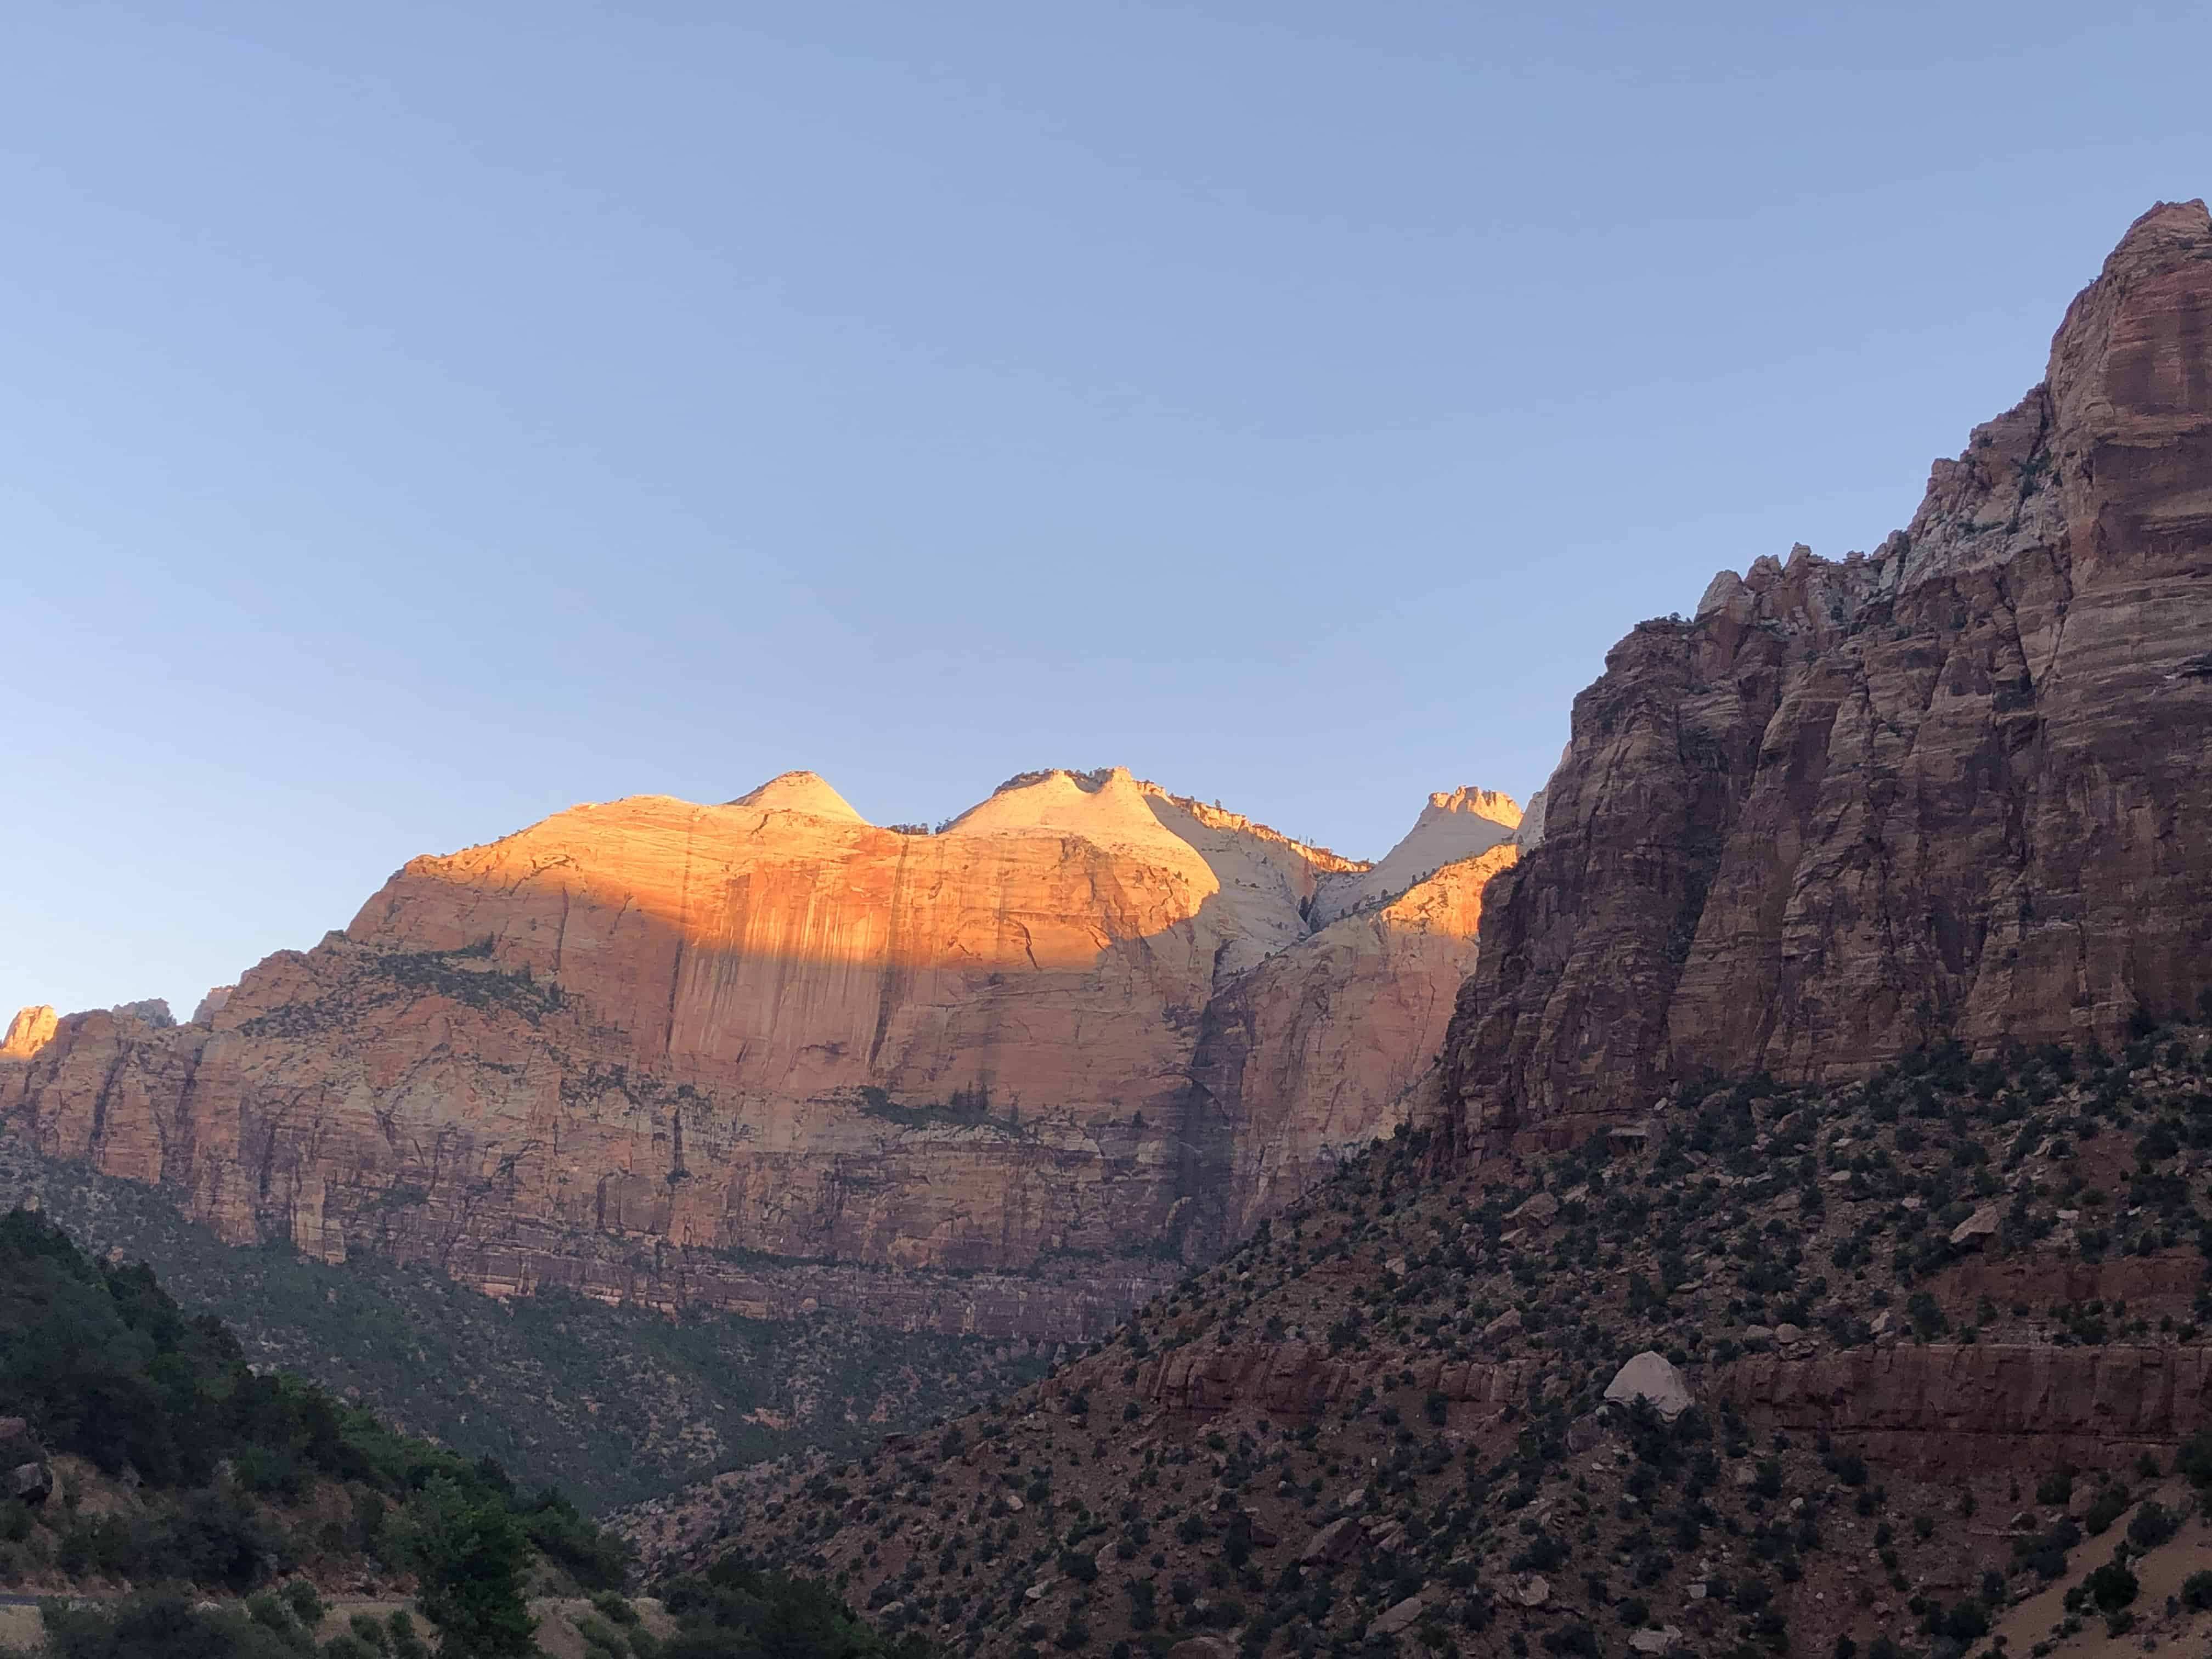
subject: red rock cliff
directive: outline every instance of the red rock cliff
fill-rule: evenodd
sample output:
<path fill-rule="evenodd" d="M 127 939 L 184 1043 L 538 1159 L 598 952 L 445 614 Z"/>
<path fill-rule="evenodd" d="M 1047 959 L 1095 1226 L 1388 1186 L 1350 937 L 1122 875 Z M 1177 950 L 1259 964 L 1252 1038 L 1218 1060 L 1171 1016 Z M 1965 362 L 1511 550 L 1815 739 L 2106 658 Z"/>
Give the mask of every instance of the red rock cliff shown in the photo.
<path fill-rule="evenodd" d="M 1826 562 L 1804 550 L 1716 578 L 1693 617 L 1640 624 L 1575 703 L 1569 750 L 1531 812 L 1519 867 L 1492 889 L 1482 955 L 1448 1040 L 1445 1089 L 1463 1134 L 1641 1109 L 1666 1079 L 1706 1066 L 1805 1080 L 1856 1073 L 1927 1042 L 2110 1038 L 2139 1009 L 2155 1018 L 2194 1009 L 2212 976 L 2212 221 L 2199 202 L 2158 206 L 2138 221 L 2064 318 L 2043 382 L 1936 470 L 1915 520 L 1872 556 Z"/>
<path fill-rule="evenodd" d="M 1313 929 L 1315 899 L 1369 869 L 1115 773 L 1024 777 L 935 835 L 870 826 L 817 777 L 794 774 L 720 807 L 648 797 L 567 811 L 498 842 L 407 865 L 339 935 L 264 962 L 190 1025 L 167 1027 L 131 1011 L 22 1020 L 0 1058 L 0 1114 L 47 1152 L 168 1188 L 229 1240 L 284 1239 L 328 1260 L 369 1249 L 434 1261 L 499 1294 L 562 1282 L 600 1296 L 775 1314 L 830 1304 L 907 1325 L 1061 1337 L 1090 1333 L 1322 1173 L 1341 1149 L 1389 1131 L 1431 1064 L 1473 951 L 1483 884 L 1514 853 L 1422 860 L 1407 890 Z"/>

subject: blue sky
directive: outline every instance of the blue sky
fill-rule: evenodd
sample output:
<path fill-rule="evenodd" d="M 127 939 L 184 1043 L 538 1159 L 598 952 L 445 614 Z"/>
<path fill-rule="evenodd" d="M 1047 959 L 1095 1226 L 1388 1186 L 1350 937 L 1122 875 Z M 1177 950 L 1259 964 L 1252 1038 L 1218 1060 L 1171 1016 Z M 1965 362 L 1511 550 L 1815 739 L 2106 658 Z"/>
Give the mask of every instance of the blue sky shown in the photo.
<path fill-rule="evenodd" d="M 0 1006 L 194 997 L 276 947 L 313 944 L 410 855 L 488 840 L 574 802 L 649 791 L 721 800 L 792 766 L 817 769 L 877 821 L 941 819 L 1024 768 L 1115 763 L 1351 853 L 1379 855 L 1435 787 L 1536 788 L 1565 739 L 1570 700 L 1636 619 L 1692 606 L 1711 573 L 1804 540 L 1826 555 L 1871 545 L 1911 514 L 1929 463 L 2033 383 L 2063 305 L 2143 207 L 2212 189 L 2212 15 L 2201 7 L 1605 6 L 1224 4 L 133 6 L 13 7 L 0 28 L 9 257 L 0 264 L 0 569 L 8 733 L 0 757 Z"/>

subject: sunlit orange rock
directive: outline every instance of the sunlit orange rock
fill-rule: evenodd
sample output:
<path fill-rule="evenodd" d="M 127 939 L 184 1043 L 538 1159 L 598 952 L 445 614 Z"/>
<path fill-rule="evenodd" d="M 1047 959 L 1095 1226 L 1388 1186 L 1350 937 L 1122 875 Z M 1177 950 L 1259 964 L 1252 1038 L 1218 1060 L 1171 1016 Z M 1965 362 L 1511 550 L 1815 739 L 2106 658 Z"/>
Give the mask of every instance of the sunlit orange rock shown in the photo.
<path fill-rule="evenodd" d="M 0 1059 L 27 1059 L 38 1053 L 52 1038 L 58 1025 L 58 1017 L 52 1006 L 38 1005 L 22 1008 L 12 1018 L 3 1041 L 0 1041 Z"/>
<path fill-rule="evenodd" d="M 1436 799 L 1377 891 L 1352 894 L 1316 929 L 1316 896 L 1370 869 L 1115 771 L 1025 775 L 936 834 L 869 825 L 820 778 L 793 773 L 720 806 L 648 796 L 568 811 L 499 842 L 409 864 L 321 945 L 268 958 L 191 1024 L 163 1030 L 120 1012 L 70 1017 L 34 1054 L 0 1068 L 0 1111 L 53 1152 L 169 1188 L 230 1240 L 285 1239 L 329 1260 L 369 1249 L 436 1262 L 501 1295 L 561 1282 L 602 1297 L 787 1314 L 809 1299 L 906 1324 L 1048 1335 L 1093 1331 L 1404 1116 L 1433 1059 L 1473 952 L 1483 884 L 1513 856 L 1498 840 L 1512 803 L 1468 793 Z"/>

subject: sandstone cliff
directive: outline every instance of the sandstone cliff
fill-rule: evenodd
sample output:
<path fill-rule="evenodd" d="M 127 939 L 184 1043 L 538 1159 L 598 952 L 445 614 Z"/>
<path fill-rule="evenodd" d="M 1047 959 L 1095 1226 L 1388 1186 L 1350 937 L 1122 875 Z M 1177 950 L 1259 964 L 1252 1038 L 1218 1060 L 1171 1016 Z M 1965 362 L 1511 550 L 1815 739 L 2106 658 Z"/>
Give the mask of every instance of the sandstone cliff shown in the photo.
<path fill-rule="evenodd" d="M 1792 1089 L 1763 1078 L 1680 1087 L 1638 1131 L 1439 1169 L 1419 1131 L 1366 1150 L 1213 1265 L 1142 1309 L 1112 1340 L 991 1408 L 836 1468 L 739 1472 L 635 1510 L 624 1524 L 657 1565 L 734 1547 L 835 1575 L 893 1632 L 913 1626 L 967 1654 L 1014 1656 L 1079 1618 L 1096 1648 L 1166 1634 L 1190 1651 L 1350 1651 L 1414 1626 L 1429 1633 L 1397 1649 L 1492 1655 L 1582 1629 L 1553 1651 L 1825 1653 L 1912 1638 L 1916 1625 L 1971 1598 L 1973 1621 L 2035 1615 L 2014 1639 L 2041 1641 L 2061 1614 L 2065 1581 L 2164 1534 L 2124 1524 L 2148 1460 L 2212 1488 L 2212 1471 L 2176 1449 L 2212 1427 L 2212 1352 L 2202 1327 L 2205 1173 L 2212 1164 L 2212 1026 L 2176 1024 L 2102 1054 L 1918 1055 L 1855 1081 Z M 2146 1616 L 2165 1597 L 2144 1558 Z M 2156 1496 L 2197 1506 L 2179 1480 Z"/>
<path fill-rule="evenodd" d="M 1404 890 L 1444 864 L 1476 856 L 1511 840 L 1522 822 L 1522 810 L 1511 799 L 1494 791 L 1465 788 L 1431 794 L 1413 830 L 1370 869 L 1328 872 L 1322 878 L 1311 909 L 1316 925 L 1324 925 L 1363 907 Z"/>
<path fill-rule="evenodd" d="M 1026 775 L 935 834 L 871 826 L 819 778 L 794 773 L 719 807 L 651 796 L 568 811 L 495 843 L 411 862 L 321 945 L 270 957 L 180 1028 L 149 1006 L 69 1017 L 0 1064 L 0 1114 L 46 1152 L 169 1188 L 228 1240 L 285 1239 L 327 1261 L 368 1249 L 428 1261 L 495 1294 L 567 1283 L 603 1297 L 775 1315 L 842 1305 L 907 1326 L 1060 1336 L 1092 1332 L 1401 1118 L 1431 1063 L 1473 953 L 1483 885 L 1513 854 L 1431 822 L 1477 799 L 1489 830 L 1518 815 L 1501 797 L 1438 796 L 1381 890 L 1355 894 L 1316 930 L 1316 896 L 1370 869 L 1115 772 Z"/>
<path fill-rule="evenodd" d="M 1446 1090 L 1465 1134 L 1640 1109 L 1668 1077 L 1761 1066 L 1790 1079 L 1847 1074 L 1952 1035 L 1982 1050 L 2004 1038 L 2109 1041 L 2134 1018 L 2190 1012 L 2212 981 L 2212 222 L 2198 202 L 2158 206 L 2138 221 L 2065 316 L 2043 382 L 1935 471 L 1913 522 L 1871 555 L 1830 563 L 1803 550 L 1716 577 L 1692 618 L 1644 623 L 1608 655 L 1605 675 L 1576 700 L 1570 746 L 1522 836 L 1522 862 L 1492 890 L 1483 955 L 1447 1042 Z"/>
<path fill-rule="evenodd" d="M 52 1038 L 58 1026 L 58 1017 L 52 1006 L 38 1005 L 22 1008 L 12 1018 L 3 1041 L 0 1039 L 0 1059 L 28 1059 L 43 1048 Z"/>

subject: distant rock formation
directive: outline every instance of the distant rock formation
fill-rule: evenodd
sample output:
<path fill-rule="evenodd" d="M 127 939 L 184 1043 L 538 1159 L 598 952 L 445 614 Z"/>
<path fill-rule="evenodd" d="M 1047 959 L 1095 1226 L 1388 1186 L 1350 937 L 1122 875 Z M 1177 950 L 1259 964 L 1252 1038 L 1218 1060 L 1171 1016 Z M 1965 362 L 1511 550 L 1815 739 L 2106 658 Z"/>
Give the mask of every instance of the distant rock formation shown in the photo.
<path fill-rule="evenodd" d="M 2194 1012 L 2212 979 L 2212 219 L 2195 203 L 2159 205 L 2138 221 L 2065 316 L 2043 382 L 1935 471 L 1913 522 L 1870 556 L 1826 562 L 1804 549 L 1714 578 L 1692 619 L 1644 623 L 1611 652 L 1604 676 L 1576 700 L 1570 748 L 1523 829 L 1521 865 L 1492 890 L 1482 956 L 1448 1042 L 1445 1093 L 1466 1135 L 1641 1110 L 1664 1080 L 1707 1067 L 1802 1079 L 1855 1073 L 1923 1043 L 2112 1040 L 2134 1018 Z"/>
<path fill-rule="evenodd" d="M 196 1006 L 191 1021 L 195 1024 L 210 1024 L 215 1015 L 223 1008 L 236 988 L 234 984 L 212 987 Z"/>
<path fill-rule="evenodd" d="M 1513 839 L 1522 821 L 1522 809 L 1510 798 L 1494 791 L 1465 787 L 1431 795 L 1413 829 L 1372 868 L 1330 873 L 1321 879 L 1312 908 L 1312 921 L 1318 927 L 1406 890 L 1445 865 L 1483 854 Z"/>
<path fill-rule="evenodd" d="M 177 1028 L 123 1009 L 70 1017 L 0 1069 L 0 1114 L 49 1152 L 167 1188 L 230 1240 L 285 1239 L 326 1260 L 367 1249 L 438 1261 L 464 1281 L 501 1295 L 562 1283 L 600 1297 L 772 1315 L 836 1305 L 904 1325 L 1064 1338 L 1091 1334 L 1408 1114 L 1473 963 L 1483 884 L 1512 861 L 1513 802 L 1477 790 L 1437 796 L 1391 858 L 1371 868 L 1112 770 L 1018 777 L 936 834 L 872 827 L 820 777 L 792 772 L 720 806 L 648 796 L 569 810 L 495 843 L 411 862 L 319 946 L 271 957 Z"/>
<path fill-rule="evenodd" d="M 53 1037 L 60 1023 L 56 1011 L 52 1006 L 36 1005 L 21 1008 L 11 1019 L 4 1041 L 0 1041 L 0 1059 L 27 1059 L 38 1054 Z"/>

